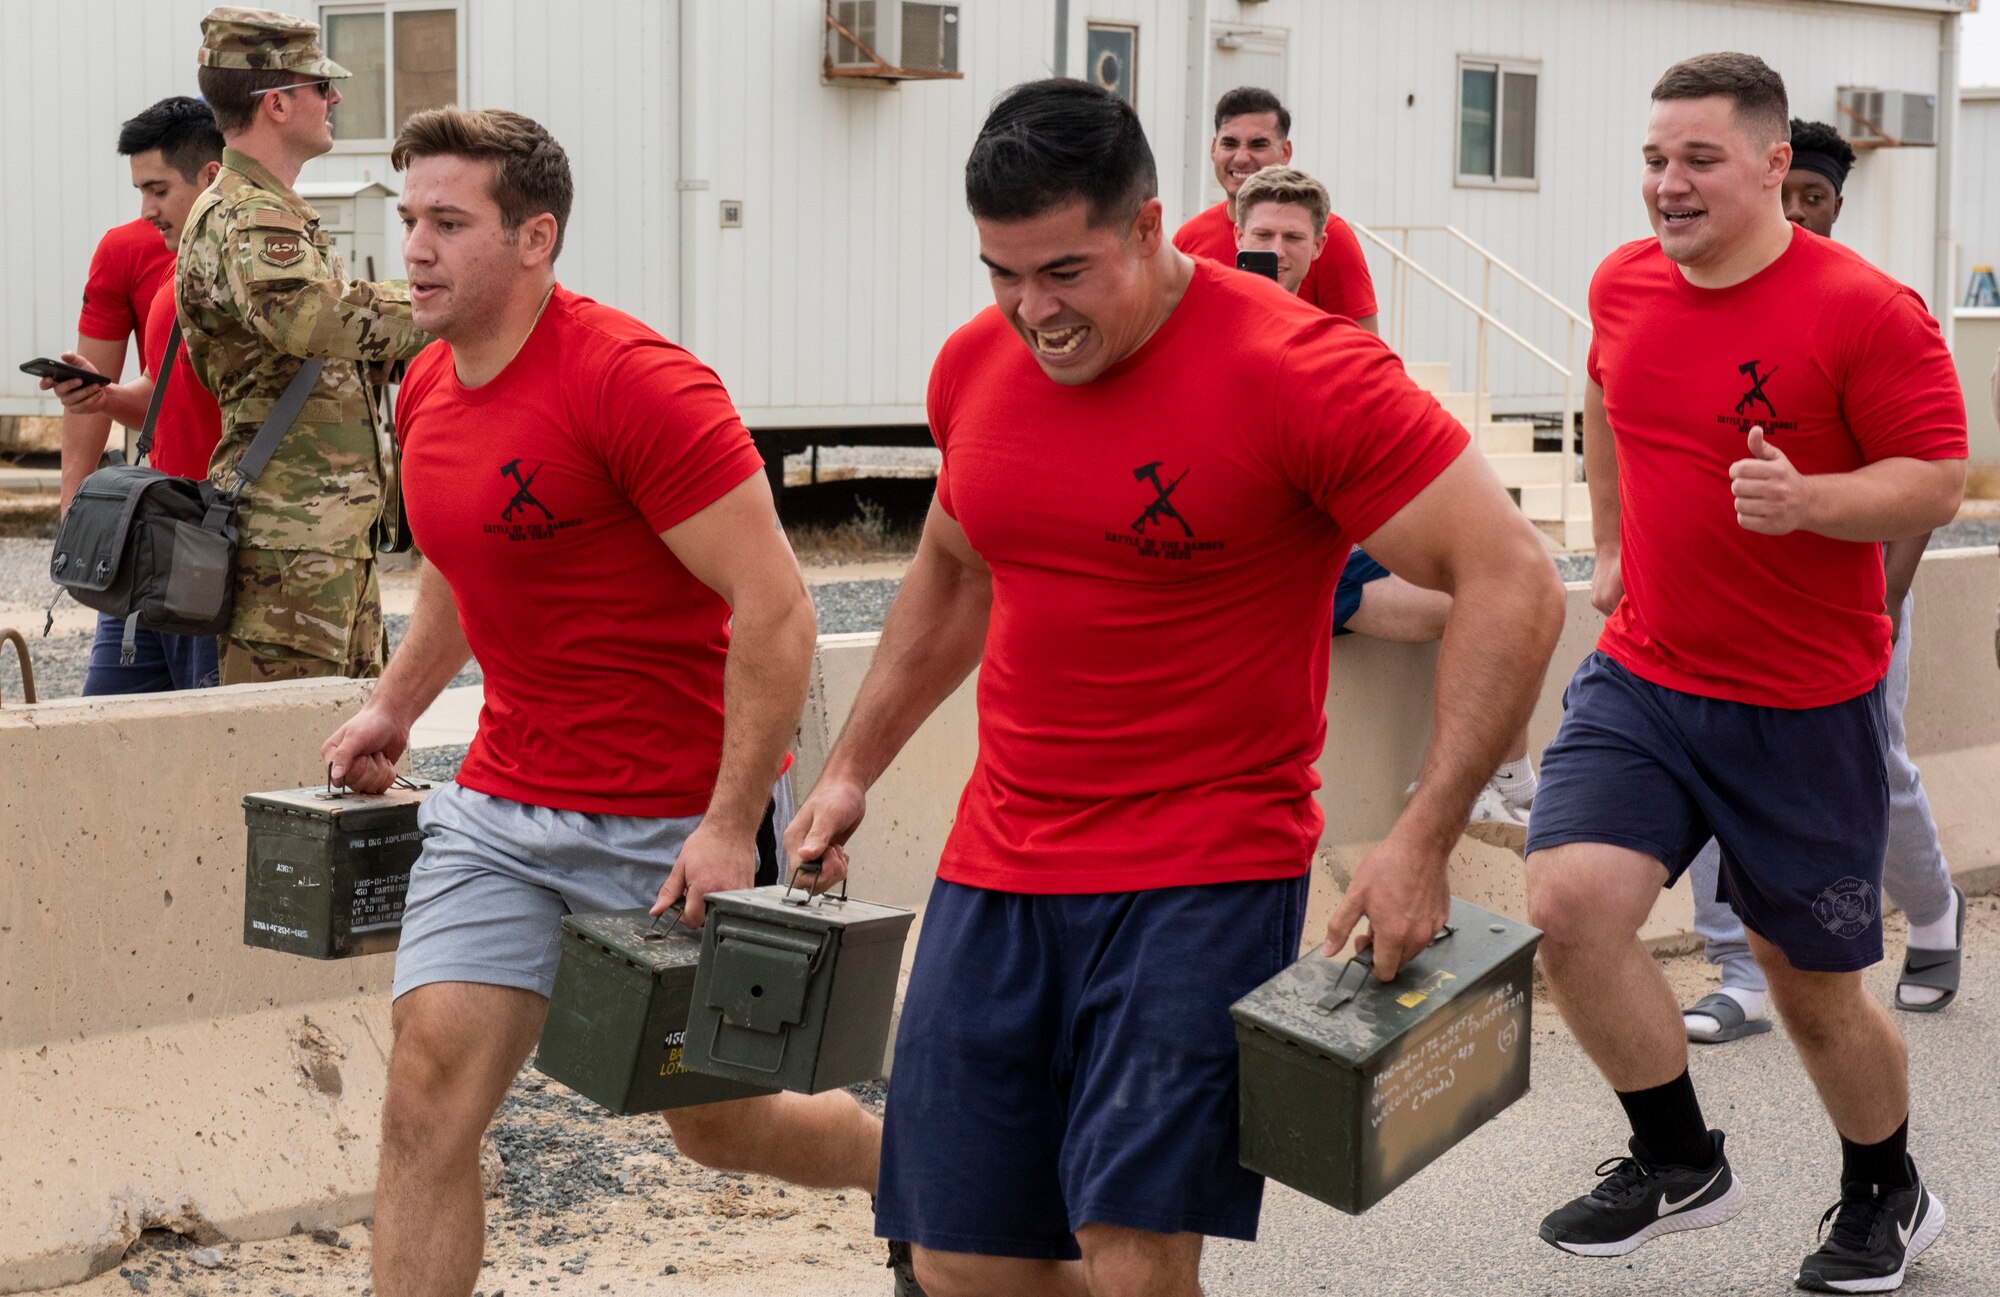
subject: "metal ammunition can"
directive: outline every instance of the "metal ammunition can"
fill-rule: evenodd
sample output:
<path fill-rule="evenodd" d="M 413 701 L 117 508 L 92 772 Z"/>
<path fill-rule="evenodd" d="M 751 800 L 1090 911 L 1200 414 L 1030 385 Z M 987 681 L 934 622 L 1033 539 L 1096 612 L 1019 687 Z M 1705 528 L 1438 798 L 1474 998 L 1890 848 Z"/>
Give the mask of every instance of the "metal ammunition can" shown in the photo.
<path fill-rule="evenodd" d="M 429 793 L 429 785 L 413 785 L 371 795 L 316 787 L 249 794 L 242 799 L 248 832 L 244 914 L 244 944 L 313 958 L 331 959 L 393 951 L 397 947 L 411 868 L 419 855 L 424 834 L 417 826 L 417 810 Z"/>
<path fill-rule="evenodd" d="M 1362 1213 L 1525 1093 L 1529 1083 L 1533 958 L 1540 932 L 1454 898 L 1447 934 L 1414 957 L 1385 985 L 1360 963 L 1310 954 L 1232 1005 L 1240 1056 L 1241 1163 L 1347 1213 Z"/>
<path fill-rule="evenodd" d="M 771 1089 L 698 1073 L 684 1065 L 684 1039 L 703 941 L 670 916 L 656 920 L 644 909 L 564 917 L 560 959 L 535 1064 L 538 1070 L 617 1114 L 634 1114 L 773 1093 Z"/>
<path fill-rule="evenodd" d="M 708 895 L 702 953 L 687 1030 L 686 1065 L 710 1074 L 805 1093 L 814 1093 L 874 1079 L 882 1073 L 905 939 L 915 914 L 909 911 L 831 895 L 808 898 L 804 891 L 769 886 Z"/>

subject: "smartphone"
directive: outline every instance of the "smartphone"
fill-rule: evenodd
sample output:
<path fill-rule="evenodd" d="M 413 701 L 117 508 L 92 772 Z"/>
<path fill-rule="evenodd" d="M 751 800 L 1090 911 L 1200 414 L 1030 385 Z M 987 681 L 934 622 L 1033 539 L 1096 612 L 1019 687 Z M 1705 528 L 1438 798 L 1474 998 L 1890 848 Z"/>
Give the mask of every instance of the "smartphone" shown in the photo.
<path fill-rule="evenodd" d="M 83 369 L 60 361 L 46 358 L 37 358 L 21 364 L 20 369 L 28 374 L 57 381 L 79 380 L 87 384 L 103 386 L 110 385 L 113 381 L 110 376 Z"/>
<path fill-rule="evenodd" d="M 1244 270 L 1259 274 L 1276 281 L 1279 275 L 1279 258 L 1277 252 L 1266 250 L 1242 250 L 1237 253 L 1236 266 L 1239 270 Z"/>

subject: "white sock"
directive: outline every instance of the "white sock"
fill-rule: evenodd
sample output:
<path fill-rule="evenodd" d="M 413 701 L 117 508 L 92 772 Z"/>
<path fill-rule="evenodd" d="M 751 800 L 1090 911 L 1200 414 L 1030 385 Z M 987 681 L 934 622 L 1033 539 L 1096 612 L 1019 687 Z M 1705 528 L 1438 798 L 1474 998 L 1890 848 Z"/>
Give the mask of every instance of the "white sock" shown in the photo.
<path fill-rule="evenodd" d="M 1953 891 L 1947 911 L 1937 920 L 1924 925 L 1911 924 L 1907 943 L 1909 947 L 1928 950 L 1947 950 L 1957 948 L 1957 930 L 1958 896 Z M 1941 989 L 1923 986 L 1898 986 L 1897 997 L 1901 1003 L 1915 1007 L 1928 1006 L 1943 998 L 1946 993 Z"/>
<path fill-rule="evenodd" d="M 1766 993 L 1745 988 L 1724 986 L 1719 991 L 1736 1002 L 1743 1011 L 1746 1020 L 1751 1021 L 1762 1019 L 1766 1013 Z M 1718 1030 L 1721 1023 L 1706 1013 L 1688 1012 L 1683 1014 L 1688 1026 L 1697 1032 L 1710 1033 Z"/>
<path fill-rule="evenodd" d="M 1957 921 L 1958 903 L 1957 896 L 1954 891 L 1949 897 L 1949 903 L 1943 914 L 1935 921 L 1921 925 L 1911 922 L 1908 938 L 1908 945 L 1919 949 L 1932 950 L 1949 950 L 1957 947 Z"/>
<path fill-rule="evenodd" d="M 1499 766 L 1489 781 L 1514 808 L 1524 808 L 1532 804 L 1538 787 L 1538 780 L 1530 761 L 1526 756 L 1516 760 L 1505 762 Z"/>

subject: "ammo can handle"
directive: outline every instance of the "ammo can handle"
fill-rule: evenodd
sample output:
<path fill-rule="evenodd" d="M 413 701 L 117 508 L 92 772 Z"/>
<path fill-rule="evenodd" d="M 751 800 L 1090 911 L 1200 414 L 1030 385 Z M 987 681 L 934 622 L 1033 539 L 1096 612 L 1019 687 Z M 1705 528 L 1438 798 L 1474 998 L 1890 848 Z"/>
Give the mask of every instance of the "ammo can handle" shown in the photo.
<path fill-rule="evenodd" d="M 808 957 L 808 973 L 816 973 L 824 959 L 827 946 L 824 936 L 812 936 L 762 925 L 738 925 L 725 918 L 717 917 L 716 944 L 718 948 L 725 939 L 801 955 Z"/>
<path fill-rule="evenodd" d="M 332 766 L 330 762 L 326 769 L 326 790 L 318 796 L 323 800 L 338 800 L 349 795 L 353 790 L 343 783 L 337 788 L 332 779 Z M 426 782 L 415 781 L 399 773 L 393 777 L 391 787 L 415 791 L 427 790 L 433 786 Z"/>
<path fill-rule="evenodd" d="M 1358 967 L 1365 970 L 1372 969 L 1374 963 L 1372 948 L 1358 952 L 1346 961 L 1336 979 L 1333 987 L 1314 1006 L 1321 1013 L 1331 1014 L 1354 999 L 1365 982 L 1366 973 L 1352 985 L 1348 985 L 1348 974 Z M 1433 946 L 1453 935 L 1455 929 L 1447 923 L 1425 947 Z"/>
<path fill-rule="evenodd" d="M 804 896 L 796 900 L 792 898 L 793 885 L 799 875 L 810 875 L 816 878 L 822 871 L 822 861 L 816 860 L 803 862 L 787 876 L 783 901 L 803 907 L 809 905 L 816 895 L 810 883 L 806 884 Z M 847 890 L 847 878 L 843 876 L 837 901 L 843 904 L 848 899 Z"/>

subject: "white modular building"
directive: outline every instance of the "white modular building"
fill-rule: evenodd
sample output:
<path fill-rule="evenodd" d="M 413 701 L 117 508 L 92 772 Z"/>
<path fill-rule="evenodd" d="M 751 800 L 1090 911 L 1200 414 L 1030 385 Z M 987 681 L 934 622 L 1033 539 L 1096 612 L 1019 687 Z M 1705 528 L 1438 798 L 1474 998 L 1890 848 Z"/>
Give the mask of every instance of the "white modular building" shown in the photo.
<path fill-rule="evenodd" d="M 1239 83 L 1268 85 L 1292 107 L 1295 162 L 1326 181 L 1340 213 L 1363 230 L 1388 333 L 1411 361 L 1450 366 L 1445 388 L 1491 393 L 1460 416 L 1559 411 L 1587 331 L 1571 325 L 1598 260 L 1620 242 L 1649 232 L 1640 197 L 1640 146 L 1652 80 L 1677 58 L 1717 48 L 1757 52 L 1785 75 L 1796 114 L 1895 133 L 1862 150 L 1838 236 L 1925 294 L 1962 291 L 1950 223 L 1957 0 L 955 0 L 344 0 L 308 8 L 348 69 L 334 150 L 303 175 L 358 272 L 399 273 L 389 140 L 410 110 L 447 102 L 516 109 L 546 122 L 572 155 L 578 199 L 558 272 L 567 285 L 635 313 L 715 366 L 756 431 L 859 440 L 921 436 L 926 375 L 940 341 L 991 299 L 962 197 L 962 162 L 988 104 L 1012 83 L 1057 73 L 1094 78 L 1134 101 L 1157 154 L 1168 220 L 1178 222 L 1219 197 L 1205 153 L 1215 96 Z M 98 235 L 137 211 L 115 143 L 119 121 L 164 94 L 193 93 L 198 24 L 209 0 L 74 0 L 13 8 L 0 54 L 0 115 L 13 124 L 14 185 L 0 201 L 0 243 L 10 254 L 0 336 L 14 361 L 70 346 L 85 268 Z M 11 363 L 0 374 L 0 416 L 55 412 Z"/>

